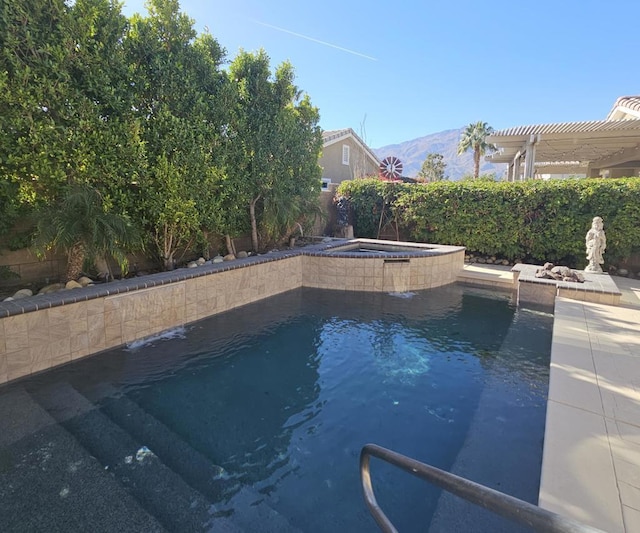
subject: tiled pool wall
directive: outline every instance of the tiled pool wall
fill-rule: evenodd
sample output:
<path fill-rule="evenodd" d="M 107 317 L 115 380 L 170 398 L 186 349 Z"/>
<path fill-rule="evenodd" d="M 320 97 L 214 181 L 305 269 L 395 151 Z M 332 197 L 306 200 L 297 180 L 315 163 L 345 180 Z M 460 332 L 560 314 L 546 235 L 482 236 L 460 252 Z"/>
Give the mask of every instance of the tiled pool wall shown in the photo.
<path fill-rule="evenodd" d="M 454 282 L 464 263 L 464 247 L 435 247 L 440 253 L 426 256 L 408 253 L 401 253 L 382 256 L 361 254 L 356 257 L 323 255 L 332 246 L 326 245 L 298 251 L 280 252 L 230 262 L 174 271 L 42 296 L 37 296 L 0 304 L 0 384 L 110 349 L 244 305 L 300 287 L 308 287 L 343 290 L 393 292 L 411 291 L 432 288 Z"/>

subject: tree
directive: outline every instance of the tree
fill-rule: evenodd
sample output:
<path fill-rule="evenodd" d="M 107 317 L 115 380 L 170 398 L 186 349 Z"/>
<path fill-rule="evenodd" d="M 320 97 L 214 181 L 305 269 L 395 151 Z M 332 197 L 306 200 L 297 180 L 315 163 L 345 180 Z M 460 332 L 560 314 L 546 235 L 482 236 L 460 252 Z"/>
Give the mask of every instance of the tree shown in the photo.
<path fill-rule="evenodd" d="M 487 143 L 486 139 L 494 130 L 485 122 L 480 121 L 478 122 L 469 124 L 462 133 L 458 146 L 458 155 L 462 155 L 469 150 L 473 150 L 474 168 L 474 178 L 479 177 L 480 167 L 480 159 L 485 153 L 495 151 L 495 147 L 492 143 Z"/>
<path fill-rule="evenodd" d="M 245 205 L 248 210 L 253 250 L 258 252 L 265 241 L 278 240 L 305 216 L 318 197 L 320 190 L 320 171 L 318 159 L 321 148 L 321 135 L 318 110 L 312 106 L 308 96 L 303 97 L 293 82 L 294 78 L 293 67 L 287 62 L 281 64 L 272 76 L 267 54 L 262 50 L 254 54 L 241 51 L 229 67 L 229 78 L 233 88 L 233 103 L 230 121 L 226 133 L 226 173 L 229 179 L 226 190 L 234 192 L 227 197 L 233 214 L 234 206 Z"/>
<path fill-rule="evenodd" d="M 125 213 L 126 209 L 119 192 L 135 176 L 141 160 L 141 145 L 135 122 L 131 121 L 130 85 L 123 50 L 123 36 L 128 23 L 115 0 L 77 0 L 73 3 L 60 0 L 16 0 L 0 4 L 0 18 L 3 30 L 0 36 L 0 175 L 15 193 L 10 214 L 26 214 L 41 207 L 58 203 L 71 184 L 90 183 L 102 191 L 105 201 Z M 0 216 L 5 219 L 7 208 L 0 206 Z"/>
<path fill-rule="evenodd" d="M 446 180 L 445 172 L 446 166 L 443 155 L 438 153 L 428 153 L 424 161 L 418 174 L 418 180 L 424 182 L 432 182 Z"/>
<path fill-rule="evenodd" d="M 179 250 L 187 250 L 202 237 L 202 230 L 212 230 L 217 225 L 220 197 L 214 194 L 222 177 L 218 167 L 223 112 L 217 98 L 224 80 L 218 69 L 223 57 L 223 50 L 209 34 L 197 37 L 192 20 L 180 12 L 177 0 L 149 0 L 147 17 L 134 16 L 125 45 L 134 81 L 134 105 L 141 128 L 141 137 L 145 144 L 146 168 L 141 173 L 135 189 L 137 212 L 166 270 L 173 268 Z"/>
<path fill-rule="evenodd" d="M 48 250 L 67 252 L 67 264 L 65 281 L 77 279 L 82 271 L 86 259 L 94 260 L 100 257 L 112 256 L 119 264 L 123 273 L 126 273 L 128 264 L 126 253 L 127 249 L 134 247 L 140 242 L 138 233 L 128 218 L 110 212 L 103 197 L 97 189 L 87 185 L 74 185 L 67 188 L 62 200 L 56 205 L 42 209 L 39 213 L 37 227 L 34 239 L 34 246 L 38 255 L 42 257 Z"/>

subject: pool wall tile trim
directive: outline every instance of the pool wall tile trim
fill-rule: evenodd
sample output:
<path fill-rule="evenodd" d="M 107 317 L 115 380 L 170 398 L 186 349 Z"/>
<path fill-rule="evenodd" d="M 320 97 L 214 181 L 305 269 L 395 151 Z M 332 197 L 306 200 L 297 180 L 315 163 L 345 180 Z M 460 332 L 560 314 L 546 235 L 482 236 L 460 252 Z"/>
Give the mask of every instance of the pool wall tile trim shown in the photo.
<path fill-rule="evenodd" d="M 241 306 L 301 287 L 309 287 L 351 291 L 371 291 L 398 292 L 428 289 L 455 282 L 464 265 L 464 247 L 429 245 L 412 245 L 417 251 L 394 251 L 388 254 L 343 252 L 329 255 L 325 252 L 345 243 L 316 245 L 295 251 L 276 252 L 234 261 L 162 273 L 79 289 L 0 303 L 0 383 L 10 381 L 110 349 Z M 395 258 L 409 261 L 384 263 Z M 425 254 L 424 248 L 434 253 Z"/>

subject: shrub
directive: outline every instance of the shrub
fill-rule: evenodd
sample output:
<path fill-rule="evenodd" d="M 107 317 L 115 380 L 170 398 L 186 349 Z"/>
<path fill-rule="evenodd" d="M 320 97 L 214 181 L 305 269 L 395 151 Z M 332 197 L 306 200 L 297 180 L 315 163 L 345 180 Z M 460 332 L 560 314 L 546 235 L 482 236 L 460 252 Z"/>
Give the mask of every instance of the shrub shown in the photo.
<path fill-rule="evenodd" d="M 417 184 L 387 183 L 375 180 L 357 180 L 341 184 L 337 192 L 348 197 L 353 207 L 354 231 L 358 237 L 376 237 L 382 203 L 389 202 L 388 208 L 400 223 L 401 231 L 417 241 L 466 246 L 469 251 L 498 256 L 512 260 L 516 258 L 538 263 L 549 261 L 576 267 L 586 266 L 584 238 L 594 216 L 600 216 L 604 219 L 607 238 L 606 262 L 616 264 L 623 261 L 633 253 L 640 251 L 640 178 L 622 178 L 618 179 L 593 179 L 508 182 L 475 181 Z"/>

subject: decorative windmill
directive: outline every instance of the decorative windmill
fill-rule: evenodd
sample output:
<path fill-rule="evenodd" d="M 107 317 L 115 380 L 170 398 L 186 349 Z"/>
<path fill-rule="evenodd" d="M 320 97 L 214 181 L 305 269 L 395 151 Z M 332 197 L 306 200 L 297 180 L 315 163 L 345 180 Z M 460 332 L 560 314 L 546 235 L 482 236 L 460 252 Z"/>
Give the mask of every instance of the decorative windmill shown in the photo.
<path fill-rule="evenodd" d="M 403 165 L 399 158 L 392 156 L 388 156 L 381 161 L 379 168 L 379 176 L 384 179 L 393 181 L 401 179 L 402 175 Z"/>
<path fill-rule="evenodd" d="M 397 181 L 401 180 L 403 167 L 402 163 L 399 158 L 392 156 L 388 156 L 381 161 L 379 168 L 379 178 L 389 181 Z M 380 211 L 380 215 L 377 238 L 379 239 L 384 231 L 391 225 L 395 230 L 396 238 L 399 242 L 399 232 L 397 219 L 390 208 L 390 200 L 385 194 Z"/>

